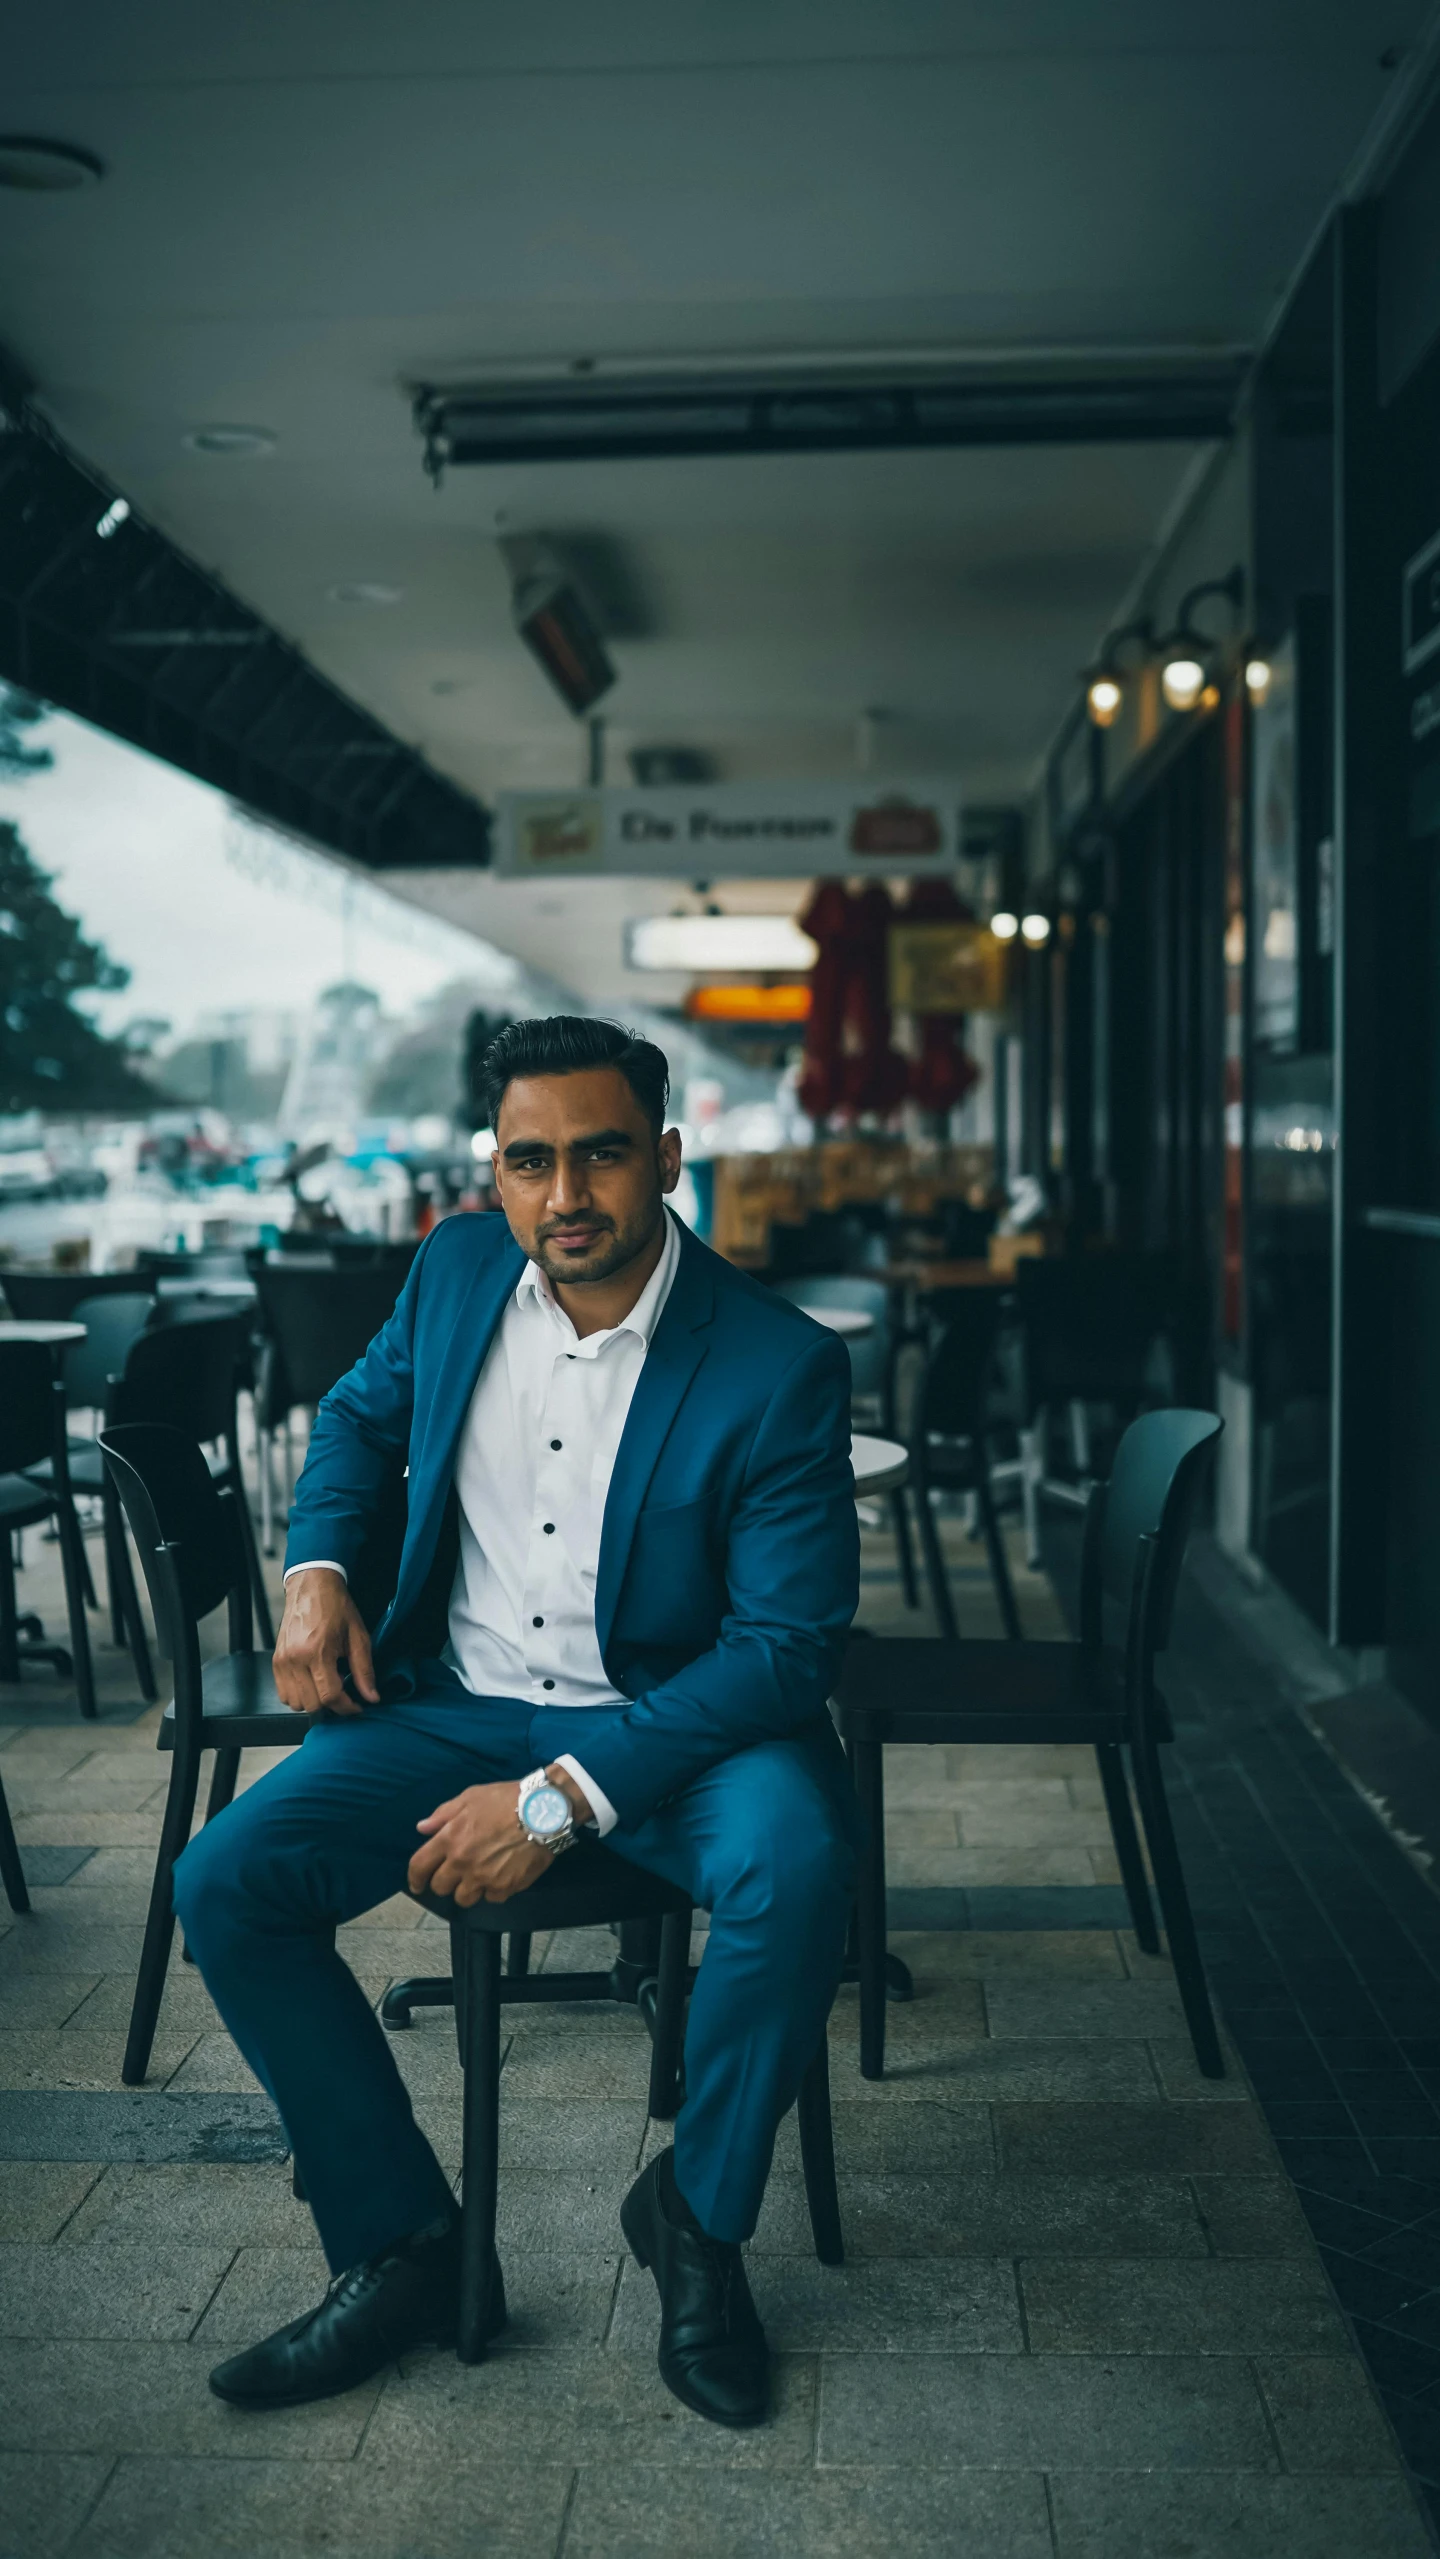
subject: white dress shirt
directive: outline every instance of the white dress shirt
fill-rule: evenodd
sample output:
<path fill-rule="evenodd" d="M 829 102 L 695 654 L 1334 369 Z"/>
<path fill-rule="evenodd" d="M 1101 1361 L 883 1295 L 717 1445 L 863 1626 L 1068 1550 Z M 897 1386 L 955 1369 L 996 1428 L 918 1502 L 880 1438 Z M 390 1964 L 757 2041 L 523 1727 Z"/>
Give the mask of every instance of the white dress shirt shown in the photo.
<path fill-rule="evenodd" d="M 460 1436 L 454 1473 L 459 1505 L 459 1557 L 450 1601 L 448 1658 L 472 1694 L 515 1697 L 537 1706 L 585 1708 L 628 1704 L 606 1676 L 595 1626 L 595 1594 L 605 1505 L 624 1426 L 649 1346 L 674 1281 L 680 1251 L 677 1225 L 667 1211 L 663 1255 L 634 1308 L 615 1328 L 580 1338 L 537 1265 L 528 1261 L 486 1355 Z M 602 1836 L 616 1825 L 615 1809 L 575 1757 L 559 1758 L 589 1797 Z"/>

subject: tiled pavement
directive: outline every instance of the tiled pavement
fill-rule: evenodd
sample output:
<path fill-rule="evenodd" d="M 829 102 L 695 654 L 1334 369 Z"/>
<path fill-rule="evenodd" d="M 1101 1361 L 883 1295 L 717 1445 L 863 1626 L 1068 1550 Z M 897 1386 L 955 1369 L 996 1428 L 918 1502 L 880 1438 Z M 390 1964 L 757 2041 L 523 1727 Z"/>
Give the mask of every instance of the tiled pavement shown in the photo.
<path fill-rule="evenodd" d="M 890 2074 L 879 2088 L 858 2078 L 854 1993 L 842 1993 L 833 2028 L 834 2113 L 849 2261 L 825 2271 L 810 2254 L 793 2123 L 784 2128 L 751 2276 L 779 2358 L 775 2420 L 752 2437 L 708 2429 L 669 2399 L 654 2373 L 654 2291 L 621 2256 L 615 2206 L 648 2145 L 644 2032 L 620 2011 L 518 2012 L 504 2069 L 502 2247 L 514 2319 L 503 2348 L 473 2371 L 430 2352 L 365 2389 L 311 2410 L 247 2419 L 208 2395 L 209 2363 L 313 2299 L 323 2271 L 271 2117 L 187 1967 L 173 1966 L 149 2093 L 117 2094 L 120 2052 L 165 1772 L 119 1656 L 101 1652 L 107 1720 L 84 1729 L 41 1675 L 0 1696 L 0 1765 L 36 1882 L 34 1919 L 10 1923 L 0 1946 L 0 2559 L 203 2559 L 325 2551 L 365 2559 L 630 2559 L 683 2549 L 687 2558 L 888 2559 L 1246 2559 L 1263 2551 L 1326 2559 L 1421 2554 L 1432 2545 L 1265 2122 L 1238 2069 L 1218 2086 L 1196 2075 L 1165 1964 L 1142 1958 L 1122 1926 L 1098 1786 L 1082 1752 L 896 1754 L 889 1781 L 895 1914 L 919 1995 L 891 2013 Z M 443 2158 L 456 2162 L 460 2095 L 449 2018 L 431 2014 L 395 2047 Z M 371 1993 L 439 1948 L 430 1922 L 401 1899 L 344 1934 L 357 1973 Z M 1208 1915 L 1234 1906 L 1202 1833 L 1231 1760 L 1204 1772 L 1204 1721 L 1189 1716 L 1187 1807 Z M 863 1620 L 880 1631 L 900 1618 L 886 1540 L 870 1537 Z M 978 1551 L 954 1540 L 967 1629 L 990 1630 Z M 1058 1629 L 1048 1587 L 1016 1574 L 1030 1631 Z M 32 1541 L 26 1598 L 56 1612 L 47 1553 Z M 1249 1939 L 1232 1947 L 1226 1997 L 1263 1980 Z"/>

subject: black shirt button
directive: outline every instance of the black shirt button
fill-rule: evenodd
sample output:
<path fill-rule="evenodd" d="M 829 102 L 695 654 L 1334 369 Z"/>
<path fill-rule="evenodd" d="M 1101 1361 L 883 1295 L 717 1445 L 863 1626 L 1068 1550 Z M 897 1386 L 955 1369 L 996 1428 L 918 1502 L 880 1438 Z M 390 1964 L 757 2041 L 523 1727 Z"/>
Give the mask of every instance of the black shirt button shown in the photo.
<path fill-rule="evenodd" d="M 555 1689 L 555 1681 L 552 1679 L 548 1678 L 542 1681 L 542 1687 L 547 1691 Z"/>
<path fill-rule="evenodd" d="M 554 1534 L 554 1523 L 545 1523 L 543 1527 L 543 1533 L 548 1534 Z"/>
<path fill-rule="evenodd" d="M 532 1619 L 532 1623 L 534 1627 L 539 1628 L 543 1626 L 544 1622 L 543 1616 L 536 1615 Z"/>
<path fill-rule="evenodd" d="M 551 1450 L 558 1451 L 562 1448 L 562 1443 L 558 1438 L 551 1440 L 550 1444 Z"/>

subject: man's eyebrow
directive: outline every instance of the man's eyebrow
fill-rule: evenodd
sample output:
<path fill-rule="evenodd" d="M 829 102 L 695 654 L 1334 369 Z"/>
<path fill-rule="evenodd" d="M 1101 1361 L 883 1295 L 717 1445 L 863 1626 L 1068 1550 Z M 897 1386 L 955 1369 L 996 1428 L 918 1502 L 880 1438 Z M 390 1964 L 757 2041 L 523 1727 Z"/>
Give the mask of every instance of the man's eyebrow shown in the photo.
<path fill-rule="evenodd" d="M 631 1133 L 621 1129 L 612 1128 L 584 1134 L 570 1141 L 568 1146 L 573 1150 L 585 1150 L 605 1146 L 613 1148 L 630 1148 L 636 1143 Z M 554 1153 L 553 1142 L 542 1138 L 512 1140 L 502 1151 L 505 1162 L 516 1161 L 537 1153 Z"/>

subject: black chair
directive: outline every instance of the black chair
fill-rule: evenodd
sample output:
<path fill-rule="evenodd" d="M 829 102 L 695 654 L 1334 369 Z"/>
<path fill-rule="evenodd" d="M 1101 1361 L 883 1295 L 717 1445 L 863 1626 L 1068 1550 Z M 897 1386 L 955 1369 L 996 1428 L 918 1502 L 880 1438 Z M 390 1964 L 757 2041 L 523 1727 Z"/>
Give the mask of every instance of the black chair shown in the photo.
<path fill-rule="evenodd" d="M 18 1915 L 29 1912 L 30 1904 L 18 1847 L 2 1783 L 0 1783 L 0 1879 L 3 1883 L 11 1910 Z"/>
<path fill-rule="evenodd" d="M 65 1392 L 48 1345 L 12 1340 L 0 1344 L 0 1680 L 18 1682 L 24 1663 L 42 1663 L 63 1677 L 74 1676 L 82 1715 L 93 1719 L 97 1713 L 85 1606 L 87 1576 L 68 1463 Z M 14 1534 L 54 1518 L 58 1529 L 71 1642 L 70 1649 L 47 1643 L 38 1617 L 18 1609 L 13 1546 Z M 45 1469 L 44 1481 L 31 1470 Z"/>
<path fill-rule="evenodd" d="M 307 1720 L 285 1707 L 274 1687 L 269 1651 L 254 1650 L 249 1551 L 240 1521 L 244 1496 L 217 1480 L 200 1446 L 177 1429 L 153 1424 L 106 1426 L 99 1443 L 141 1558 L 161 1648 L 171 1664 L 174 1692 L 157 1730 L 157 1748 L 171 1753 L 170 1778 L 122 2072 L 126 2085 L 140 2085 L 146 2077 L 174 1931 L 173 1868 L 190 1835 L 203 1753 L 216 1753 L 205 1819 L 223 1810 L 233 1798 L 242 1748 L 297 1745 L 308 1729 Z M 228 1609 L 228 1651 L 202 1666 L 197 1627 L 224 1600 Z"/>
<path fill-rule="evenodd" d="M 285 1266 L 285 1257 L 252 1257 L 251 1268 L 257 1291 L 262 1342 L 256 1396 L 263 1539 L 267 1552 L 272 1551 L 273 1483 L 273 1441 L 276 1430 L 288 1431 L 288 1417 L 296 1406 L 312 1408 L 363 1354 L 392 1312 L 413 1256 L 413 1248 L 389 1248 L 382 1257 L 347 1268 L 329 1260 L 322 1267 Z"/>
<path fill-rule="evenodd" d="M 114 1294 L 146 1293 L 149 1282 L 132 1270 L 105 1273 L 20 1271 L 7 1267 L 0 1275 L 0 1286 L 14 1319 L 26 1321 L 70 1321 L 77 1320 L 75 1309 L 84 1301 Z"/>
<path fill-rule="evenodd" d="M 1174 1373 L 1168 1341 L 1175 1286 L 1173 1265 L 1161 1255 L 1100 1252 L 1062 1257 L 1021 1257 L 1015 1270 L 1023 1350 L 1023 1422 L 1020 1435 L 1022 1490 L 1030 1565 L 1040 1563 L 1039 1505 L 1042 1494 L 1083 1508 L 1091 1478 L 1090 1413 L 1095 1405 L 1109 1406 L 1122 1424 L 1145 1406 L 1174 1404 Z M 1066 1413 L 1076 1481 L 1050 1475 L 1048 1463 L 1051 1421 L 1059 1410 Z"/>
<path fill-rule="evenodd" d="M 262 1642 L 273 1650 L 274 1626 L 239 1454 L 237 1400 L 239 1382 L 249 1356 L 249 1316 L 245 1313 L 207 1311 L 174 1316 L 138 1336 L 130 1345 L 122 1372 L 112 1381 L 106 1405 L 106 1428 L 144 1424 L 169 1428 L 214 1450 L 208 1463 L 217 1488 L 234 1492 L 236 1522 L 247 1559 L 254 1615 Z"/>
<path fill-rule="evenodd" d="M 1020 1628 L 1011 1576 L 993 1498 L 988 1406 L 995 1353 L 1005 1319 L 1002 1301 L 996 1291 L 958 1290 L 945 1293 L 943 1322 L 928 1346 L 914 1400 L 909 1438 L 909 1487 L 916 1505 L 920 1542 L 936 1618 L 943 1639 L 954 1642 L 959 1630 L 930 1495 L 932 1490 L 968 1492 L 974 1498 L 1006 1639 L 1019 1641 Z"/>
<path fill-rule="evenodd" d="M 112 1378 L 122 1371 L 131 1341 L 150 1324 L 157 1304 L 153 1295 L 137 1288 L 132 1278 L 130 1287 L 76 1301 L 69 1319 L 86 1325 L 86 1340 L 68 1347 L 63 1365 L 67 1409 L 104 1415 Z M 67 1441 L 70 1480 L 75 1491 L 100 1498 L 112 1642 L 130 1648 L 142 1695 L 148 1700 L 156 1695 L 148 1645 L 139 1609 L 119 1505 L 94 1437 L 71 1433 Z M 85 1571 L 87 1599 L 96 1604 L 87 1561 Z"/>
<path fill-rule="evenodd" d="M 659 1928 L 657 1972 L 641 1984 L 636 2002 L 652 2031 L 649 2113 L 664 2120 L 678 2112 L 692 1904 L 682 1892 L 593 1842 L 581 1840 L 529 1890 L 505 1902 L 460 1909 L 446 1899 L 421 1897 L 450 1923 L 452 1978 L 398 1985 L 385 1997 L 380 2015 L 393 2028 L 409 2025 L 411 2006 L 453 2000 L 464 2079 L 461 2302 L 457 2353 L 462 2362 L 477 2362 L 504 2319 L 503 2281 L 495 2249 L 502 2006 L 626 1998 L 619 1965 L 606 1971 L 501 1975 L 501 1935 L 527 1950 L 533 1931 L 621 1924 Z M 823 2035 L 796 2102 L 803 2168 L 816 2255 L 823 2264 L 839 2265 L 844 2255 L 834 2163 L 826 2039 Z"/>
<path fill-rule="evenodd" d="M 1174 1596 L 1200 1479 L 1223 1425 L 1210 1412 L 1167 1410 L 1141 1416 L 1124 1432 L 1108 1483 L 1093 1487 L 1085 1519 L 1078 1642 L 943 1641 L 905 1638 L 854 1642 L 847 1651 L 835 1703 L 866 1821 L 858 1893 L 862 2074 L 877 2080 L 884 2070 L 886 1937 L 883 1754 L 885 1744 L 1090 1743 L 1096 1751 L 1114 1845 L 1137 1937 L 1145 1952 L 1159 1949 L 1125 1772 L 1126 1747 L 1176 1978 L 1199 2067 L 1206 2076 L 1223 2076 L 1221 2054 L 1164 1788 L 1157 1745 L 1173 1737 L 1165 1702 L 1154 1682 L 1154 1659 L 1168 1641 Z"/>

